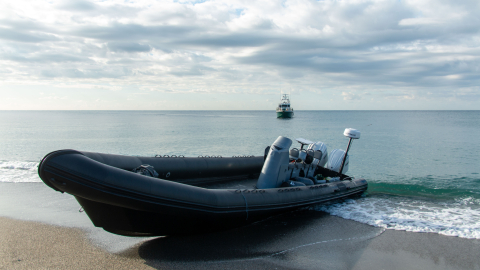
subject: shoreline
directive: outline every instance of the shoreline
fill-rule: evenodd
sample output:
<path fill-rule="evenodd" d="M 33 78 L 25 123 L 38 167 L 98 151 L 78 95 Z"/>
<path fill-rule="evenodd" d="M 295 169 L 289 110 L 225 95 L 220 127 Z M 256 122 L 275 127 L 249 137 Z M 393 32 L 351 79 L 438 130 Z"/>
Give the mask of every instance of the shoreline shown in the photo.
<path fill-rule="evenodd" d="M 440 235 L 431 233 L 419 233 L 389 230 L 377 231 L 372 234 L 371 226 L 323 214 L 322 221 L 334 226 L 326 228 L 322 238 L 312 237 L 308 230 L 293 231 L 291 235 L 283 234 L 297 224 L 287 224 L 287 228 L 282 228 L 286 219 L 281 217 L 234 230 L 201 235 L 179 236 L 171 236 L 148 239 L 120 252 L 109 252 L 91 241 L 83 229 L 58 226 L 36 222 L 0 217 L 0 269 L 149 269 L 273 269 L 423 269 L 480 269 L 480 241 Z M 305 216 L 300 212 L 295 216 L 302 221 Z M 354 232 L 343 235 L 346 228 L 350 228 Z M 305 243 L 306 238 L 319 241 Z M 262 237 L 269 230 L 272 234 Z M 277 239 L 269 239 L 274 235 Z"/>
<path fill-rule="evenodd" d="M 434 233 L 422 233 L 388 230 L 330 215 L 324 212 L 302 209 L 277 216 L 236 229 L 206 234 L 136 238 L 114 235 L 94 226 L 85 213 L 79 212 L 79 206 L 73 196 L 55 192 L 42 183 L 2 183 L 0 187 L 0 269 L 198 269 L 352 269 L 417 269 L 421 270 L 438 269 L 480 269 L 480 240 L 441 235 Z"/>

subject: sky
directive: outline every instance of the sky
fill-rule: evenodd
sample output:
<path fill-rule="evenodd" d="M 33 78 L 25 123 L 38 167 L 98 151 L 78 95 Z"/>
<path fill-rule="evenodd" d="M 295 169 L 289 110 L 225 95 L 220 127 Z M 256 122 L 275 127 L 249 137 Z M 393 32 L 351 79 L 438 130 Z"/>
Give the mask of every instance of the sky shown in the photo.
<path fill-rule="evenodd" d="M 2 0 L 0 4 L 0 110 L 275 110 L 283 92 L 289 94 L 294 110 L 480 110 L 480 0 L 352 0 L 216 1 L 88 1 L 84 0 L 44 1 Z"/>

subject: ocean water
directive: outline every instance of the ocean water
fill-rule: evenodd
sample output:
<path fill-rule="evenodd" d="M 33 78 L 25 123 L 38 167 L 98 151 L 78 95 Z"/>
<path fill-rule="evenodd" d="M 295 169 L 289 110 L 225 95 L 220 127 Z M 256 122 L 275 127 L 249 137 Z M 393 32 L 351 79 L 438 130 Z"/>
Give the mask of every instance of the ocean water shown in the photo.
<path fill-rule="evenodd" d="M 366 194 L 359 198 L 312 206 L 312 209 L 382 228 L 418 232 L 429 232 L 465 238 L 480 239 L 480 141 L 477 136 L 480 132 L 480 111 L 297 111 L 293 119 L 276 119 L 273 111 L 0 111 L 0 182 L 42 182 L 37 174 L 38 162 L 49 152 L 60 149 L 72 149 L 117 154 L 151 156 L 158 155 L 182 155 L 187 156 L 210 155 L 232 156 L 237 155 L 263 155 L 264 148 L 269 145 L 280 135 L 293 139 L 301 137 L 314 141 L 323 141 L 329 150 L 346 148 L 349 140 L 342 135 L 345 128 L 355 128 L 361 131 L 361 138 L 352 142 L 348 175 L 366 178 L 370 185 Z"/>

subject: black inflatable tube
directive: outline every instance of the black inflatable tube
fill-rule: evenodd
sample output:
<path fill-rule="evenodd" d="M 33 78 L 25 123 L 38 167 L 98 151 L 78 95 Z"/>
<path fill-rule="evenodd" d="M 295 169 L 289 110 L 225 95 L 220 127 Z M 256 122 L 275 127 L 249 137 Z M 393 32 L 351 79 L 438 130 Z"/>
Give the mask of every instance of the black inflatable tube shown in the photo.
<path fill-rule="evenodd" d="M 180 183 L 186 181 L 212 178 L 216 181 L 223 178 L 233 177 L 246 179 L 259 173 L 263 164 L 263 157 L 210 159 L 206 158 L 161 158 L 135 157 L 66 150 L 60 150 L 47 155 L 39 165 L 39 175 L 46 184 L 56 190 L 74 195 L 85 210 L 95 225 L 111 232 L 126 235 L 159 235 L 204 232 L 243 225 L 297 207 L 362 193 L 367 187 L 366 181 L 347 181 L 348 188 L 341 188 L 336 185 L 325 185 L 321 188 L 304 187 L 295 189 L 289 188 L 261 190 L 250 189 L 244 190 L 224 189 L 212 190 Z M 143 164 L 150 164 L 160 173 L 160 177 L 169 173 L 169 180 L 154 178 L 133 173 L 130 170 Z"/>

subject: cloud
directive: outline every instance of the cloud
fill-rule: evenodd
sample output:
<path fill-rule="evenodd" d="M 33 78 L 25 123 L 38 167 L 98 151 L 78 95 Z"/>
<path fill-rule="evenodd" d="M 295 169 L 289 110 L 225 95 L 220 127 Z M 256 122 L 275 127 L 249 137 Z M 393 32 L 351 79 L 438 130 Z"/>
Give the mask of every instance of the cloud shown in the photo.
<path fill-rule="evenodd" d="M 113 79 L 122 77 L 132 75 L 132 71 L 128 69 L 110 69 L 106 70 L 102 69 L 89 69 L 85 70 L 70 68 L 71 69 L 57 70 L 59 69 L 47 70 L 47 69 L 40 71 L 40 75 L 49 78 L 55 78 L 60 77 L 78 79 L 103 79 L 101 78 Z"/>
<path fill-rule="evenodd" d="M 421 25 L 438 24 L 441 22 L 431 18 L 405 18 L 407 19 L 402 19 L 399 23 L 399 25 L 404 26 L 417 26 Z"/>
<path fill-rule="evenodd" d="M 149 45 L 141 44 L 133 42 L 107 42 L 108 46 L 110 50 L 115 51 L 134 52 L 147 52 L 151 50 L 152 49 Z"/>
<path fill-rule="evenodd" d="M 69 1 L 64 1 L 59 4 L 58 3 L 58 8 L 61 9 L 70 11 L 75 12 L 82 12 L 95 10 L 97 8 L 95 4 L 89 1 L 77 0 L 67 0 Z"/>
<path fill-rule="evenodd" d="M 185 38 L 181 35 L 185 35 L 195 30 L 195 26 L 178 26 L 172 25 L 162 26 L 164 25 L 155 26 L 141 25 L 133 23 L 125 24 L 116 22 L 105 26 L 88 25 L 84 26 L 76 27 L 71 30 L 70 34 L 84 38 L 89 38 L 101 41 L 108 41 L 143 40 L 162 43 L 165 39 L 174 38 Z"/>
<path fill-rule="evenodd" d="M 359 100 L 363 98 L 361 96 L 351 92 L 342 92 L 343 99 L 346 100 Z"/>
<path fill-rule="evenodd" d="M 2 58 L 5 60 L 15 61 L 16 62 L 39 63 L 44 63 L 46 64 L 54 62 L 56 63 L 69 62 L 80 62 L 85 61 L 85 58 L 73 55 L 66 54 L 46 53 L 36 55 L 27 55 L 23 56 L 19 55 L 8 55 L 4 54 Z"/>
<path fill-rule="evenodd" d="M 5 72 L 0 72 L 0 79 L 22 82 L 26 80 L 36 83 L 59 79 L 74 83 L 101 81 L 102 83 L 139 85 L 139 88 L 159 84 L 168 85 L 168 91 L 183 91 L 190 86 L 199 85 L 208 92 L 219 92 L 223 89 L 233 89 L 238 92 L 272 93 L 282 85 L 292 86 L 300 92 L 329 92 L 346 100 L 355 100 L 361 98 L 362 89 L 379 93 L 368 98 L 383 99 L 394 97 L 431 97 L 428 93 L 443 97 L 474 97 L 480 83 L 480 32 L 478 28 L 480 5 L 478 1 L 423 0 L 383 1 L 378 0 L 344 1 L 267 1 L 255 2 L 231 1 L 97 1 L 38 1 L 25 3 L 20 0 L 0 3 L 0 64 Z M 388 89 L 389 96 L 380 93 L 381 89 Z M 359 91 L 342 90 L 353 87 Z"/>
<path fill-rule="evenodd" d="M 58 41 L 59 39 L 55 36 L 51 34 L 47 33 L 38 32 L 30 31 L 25 32 L 20 29 L 16 29 L 0 28 L 0 39 L 11 41 L 22 42 L 26 42 L 35 43 L 49 41 Z"/>

